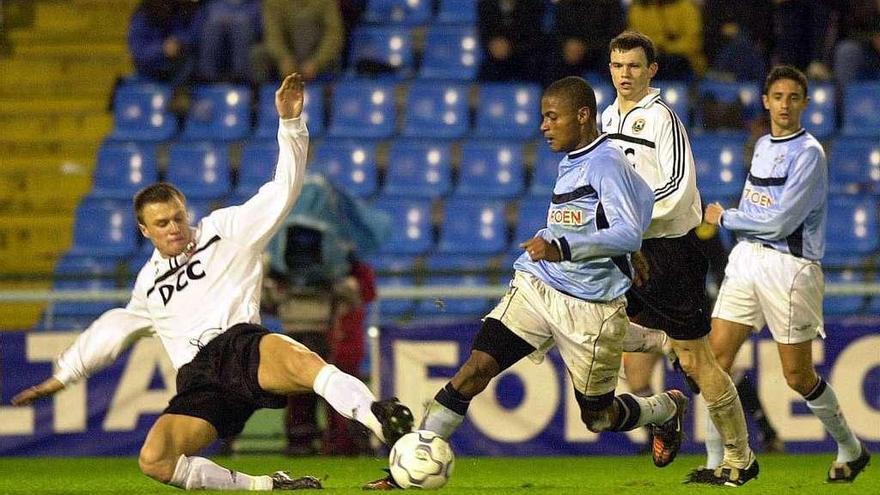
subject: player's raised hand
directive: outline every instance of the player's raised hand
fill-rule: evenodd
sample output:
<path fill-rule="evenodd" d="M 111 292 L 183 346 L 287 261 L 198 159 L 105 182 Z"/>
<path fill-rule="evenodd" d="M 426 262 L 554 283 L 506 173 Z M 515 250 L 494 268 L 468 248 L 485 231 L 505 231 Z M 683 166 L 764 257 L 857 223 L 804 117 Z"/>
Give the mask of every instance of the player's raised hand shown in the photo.
<path fill-rule="evenodd" d="M 53 376 L 39 384 L 28 388 L 15 395 L 10 402 L 16 406 L 23 406 L 28 405 L 40 398 L 46 396 L 50 396 L 63 389 L 64 385 Z"/>
<path fill-rule="evenodd" d="M 279 116 L 283 119 L 295 118 L 300 116 L 303 108 L 304 94 L 304 83 L 301 75 L 297 73 L 293 73 L 285 78 L 278 89 L 275 94 L 275 103 Z"/>

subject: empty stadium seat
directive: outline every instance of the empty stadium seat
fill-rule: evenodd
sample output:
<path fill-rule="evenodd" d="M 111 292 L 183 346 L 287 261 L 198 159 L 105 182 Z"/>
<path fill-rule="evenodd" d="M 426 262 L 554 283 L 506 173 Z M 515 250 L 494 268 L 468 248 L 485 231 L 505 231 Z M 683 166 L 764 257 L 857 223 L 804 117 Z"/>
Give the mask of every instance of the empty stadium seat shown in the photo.
<path fill-rule="evenodd" d="M 602 112 L 607 106 L 613 103 L 616 97 L 616 93 L 611 81 L 609 74 L 606 72 L 601 73 L 595 72 L 586 72 L 584 77 L 593 89 L 597 105 L 597 121 L 598 123 Z M 603 129 L 600 123 L 599 128 Z"/>
<path fill-rule="evenodd" d="M 393 78 L 404 78 L 412 76 L 414 72 L 413 52 L 411 34 L 408 28 L 396 26 L 364 26 L 356 29 L 353 34 L 351 40 L 350 66 L 349 75 L 365 74 L 375 76 Z"/>
<path fill-rule="evenodd" d="M 334 137 L 383 138 L 389 137 L 394 133 L 396 116 L 394 86 L 376 81 L 358 80 L 345 80 L 337 84 L 333 93 L 331 119 L 329 134 Z"/>
<path fill-rule="evenodd" d="M 383 194 L 387 196 L 417 197 L 430 198 L 444 196 L 448 194 L 452 186 L 450 153 L 448 143 L 441 141 L 417 140 L 396 140 L 391 146 L 389 153 Z"/>
<path fill-rule="evenodd" d="M 439 6 L 436 18 L 436 23 L 458 24 L 475 25 L 477 18 L 477 6 L 478 0 L 439 0 Z"/>
<path fill-rule="evenodd" d="M 312 169 L 320 172 L 324 175 L 337 187 L 347 192 L 362 198 L 370 197 L 376 193 L 377 187 L 377 177 L 376 148 L 374 143 L 367 141 L 348 141 L 335 140 L 322 142 L 314 155 Z"/>
<path fill-rule="evenodd" d="M 488 271 L 491 267 L 491 257 L 483 255 L 441 254 L 434 254 L 426 258 L 425 267 L 428 274 L 424 285 L 429 286 L 475 287 L 488 285 Z M 479 318 L 488 312 L 495 300 L 494 298 L 454 298 L 443 298 L 428 300 L 423 300 L 418 303 L 417 310 L 418 315 L 470 318 Z"/>
<path fill-rule="evenodd" d="M 850 136 L 880 137 L 880 81 L 857 81 L 849 84 L 844 91 L 843 106 L 843 134 Z"/>
<path fill-rule="evenodd" d="M 826 251 L 830 254 L 840 253 L 861 254 L 875 253 L 880 247 L 880 230 L 878 230 L 878 202 L 876 198 L 869 197 L 847 196 L 834 195 L 829 197 L 826 240 Z"/>
<path fill-rule="evenodd" d="M 519 204 L 517 211 L 517 218 L 513 236 L 509 249 L 509 253 L 521 254 L 523 251 L 519 244 L 533 238 L 537 232 L 547 226 L 547 217 L 550 204 L 550 196 L 545 197 L 533 196 L 524 196 Z"/>
<path fill-rule="evenodd" d="M 564 156 L 564 153 L 555 153 L 547 146 L 542 143 L 538 147 L 536 160 L 534 164 L 531 183 L 529 187 L 529 194 L 537 196 L 542 195 L 549 198 L 553 191 L 558 174 L 558 167 L 559 163 Z"/>
<path fill-rule="evenodd" d="M 257 126 L 254 134 L 256 138 L 265 139 L 275 139 L 277 134 L 279 117 L 275 105 L 275 93 L 278 88 L 278 83 L 269 83 L 260 87 L 259 94 L 259 101 L 257 105 Z M 307 126 L 311 138 L 324 134 L 324 85 L 314 82 L 309 82 L 305 87 L 302 113 L 301 117 Z"/>
<path fill-rule="evenodd" d="M 266 140 L 264 141 L 250 141 L 245 144 L 242 150 L 241 159 L 238 171 L 238 182 L 234 192 L 239 196 L 249 196 L 255 194 L 260 187 L 273 178 L 279 151 L 277 142 Z"/>
<path fill-rule="evenodd" d="M 389 237 L 381 246 L 380 251 L 385 254 L 405 254 L 414 255 L 423 254 L 434 246 L 433 231 L 431 212 L 431 204 L 430 200 L 394 198 L 381 198 L 381 200 L 374 201 L 373 206 L 385 212 L 389 215 L 393 228 Z"/>
<path fill-rule="evenodd" d="M 472 140 L 462 144 L 458 186 L 454 190 L 455 195 L 487 198 L 510 199 L 520 195 L 524 189 L 524 164 L 521 146 L 518 142 Z"/>
<path fill-rule="evenodd" d="M 170 147 L 167 175 L 167 179 L 179 187 L 188 198 L 199 199 L 215 199 L 230 193 L 230 167 L 228 151 L 225 145 L 217 145 L 210 142 L 177 142 Z"/>
<path fill-rule="evenodd" d="M 824 139 L 829 137 L 835 132 L 837 115 L 836 116 L 835 94 L 835 90 L 833 85 L 829 83 L 821 83 L 811 82 L 809 89 L 809 96 L 810 100 L 802 119 L 803 124 L 806 129 L 818 139 Z"/>
<path fill-rule="evenodd" d="M 120 259 L 91 256 L 67 254 L 58 260 L 53 273 L 53 289 L 57 291 L 108 291 L 116 289 L 116 278 Z M 81 319 L 90 321 L 108 310 L 122 305 L 113 301 L 60 301 L 53 303 L 51 310 L 54 316 L 60 319 Z"/>
<path fill-rule="evenodd" d="M 250 89 L 244 86 L 221 84 L 196 86 L 184 126 L 183 137 L 192 140 L 236 140 L 246 138 L 251 133 L 251 101 L 252 97 Z"/>
<path fill-rule="evenodd" d="M 440 238 L 438 249 L 440 253 L 487 254 L 493 254 L 501 252 L 507 245 L 507 231 L 505 210 L 503 202 L 454 197 L 446 200 L 443 213 L 443 219 L 440 229 Z"/>
<path fill-rule="evenodd" d="M 428 29 L 426 37 L 422 63 L 419 72 L 419 77 L 427 79 L 450 79 L 470 81 L 475 79 L 480 63 L 481 54 L 479 37 L 474 26 L 465 26 L 439 25 L 435 24 Z"/>
<path fill-rule="evenodd" d="M 829 315 L 850 315 L 859 313 L 866 302 L 866 297 L 861 295 L 826 295 L 823 299 L 823 313 Z M 824 276 L 826 285 L 838 283 L 844 283 L 848 284 L 859 283 L 864 283 L 863 277 L 860 270 L 851 268 L 840 270 L 824 270 Z"/>
<path fill-rule="evenodd" d="M 109 141 L 102 143 L 97 155 L 93 186 L 91 194 L 94 197 L 111 198 L 128 200 L 139 190 L 145 186 L 157 181 L 158 175 L 155 148 L 152 144 L 133 142 L 117 142 Z"/>
<path fill-rule="evenodd" d="M 113 104 L 114 123 L 110 138 L 116 140 L 161 141 L 169 139 L 177 132 L 178 125 L 175 116 L 168 111 L 172 92 L 169 87 L 164 85 L 147 83 L 128 83 L 120 86 L 116 89 Z"/>
<path fill-rule="evenodd" d="M 130 201 L 86 198 L 81 202 L 76 211 L 73 240 L 73 245 L 68 253 L 72 255 L 119 257 L 127 256 L 135 251 L 137 239 L 137 232 L 134 216 L 131 211 Z"/>
<path fill-rule="evenodd" d="M 835 140 L 832 146 L 828 157 L 829 179 L 831 191 L 837 193 L 847 193 L 851 194 L 866 193 L 880 194 L 880 140 L 873 138 L 849 137 L 844 136 Z"/>
<path fill-rule="evenodd" d="M 432 0 L 368 0 L 365 10 L 362 17 L 363 22 L 375 24 L 401 24 L 410 26 L 426 24 L 430 19 L 432 14 Z"/>
<path fill-rule="evenodd" d="M 456 138 L 463 136 L 469 129 L 469 118 L 468 109 L 469 87 L 464 84 L 417 81 L 410 86 L 407 96 L 402 132 L 402 136 L 417 137 Z"/>
<path fill-rule="evenodd" d="M 529 84 L 499 83 L 483 83 L 479 89 L 479 103 L 476 115 L 476 135 L 480 137 L 525 139 L 534 137 L 538 134 L 541 118 L 540 105 L 541 93 L 540 86 Z"/>
<path fill-rule="evenodd" d="M 743 188 L 746 175 L 746 168 L 744 164 L 743 149 L 746 140 L 745 136 L 721 134 L 704 134 L 692 136 L 691 145 L 696 166 L 697 184 L 701 194 L 709 198 L 738 196 Z"/>

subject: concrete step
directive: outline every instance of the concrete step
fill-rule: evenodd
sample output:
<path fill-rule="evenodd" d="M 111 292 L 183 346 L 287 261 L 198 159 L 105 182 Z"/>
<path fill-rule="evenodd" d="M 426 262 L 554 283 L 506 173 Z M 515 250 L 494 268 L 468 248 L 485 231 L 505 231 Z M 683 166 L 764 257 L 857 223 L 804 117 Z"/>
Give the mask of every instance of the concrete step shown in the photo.
<path fill-rule="evenodd" d="M 28 214 L 4 215 L 0 218 L 0 273 L 18 273 L 47 272 L 51 271 L 55 259 L 70 247 L 72 240 L 73 215 L 67 214 L 39 215 Z"/>
<path fill-rule="evenodd" d="M 57 160 L 72 161 L 80 167 L 86 166 L 90 169 L 100 143 L 99 141 L 89 141 L 65 139 L 61 139 L 51 136 L 32 136 L 20 139 L 6 139 L 0 135 L 0 170 L 10 170 L 19 162 L 28 160 L 50 162 Z M 89 161 L 80 161 L 85 157 L 89 157 Z"/>
<path fill-rule="evenodd" d="M 47 114 L 14 115 L 10 114 L 0 114 L 0 134 L 6 139 L 24 139 L 36 135 L 50 135 L 59 139 L 72 139 L 79 138 L 85 140 L 99 140 L 109 133 L 112 127 L 112 117 L 105 112 L 73 112 L 67 113 L 58 112 Z"/>
<path fill-rule="evenodd" d="M 0 303 L 0 321 L 2 321 L 2 330 L 26 330 L 31 328 L 38 322 L 47 303 Z M 51 288 L 50 274 L 56 260 L 50 259 L 47 270 L 46 263 L 32 266 L 27 259 L 19 258 L 22 264 L 15 267 L 27 275 L 39 274 L 44 276 L 44 280 L 28 281 L 0 281 L 0 290 L 20 291 L 24 290 L 43 291 Z M 40 271 L 34 269 L 39 267 Z"/>
<path fill-rule="evenodd" d="M 42 59 L 59 62 L 72 61 L 78 61 L 92 59 L 107 60 L 112 62 L 119 61 L 127 61 L 129 56 L 127 47 L 124 42 L 104 42 L 75 38 L 77 39 L 56 42 L 36 41 L 25 43 L 15 44 L 13 50 L 13 58 L 26 58 L 30 60 L 37 60 Z"/>
<path fill-rule="evenodd" d="M 51 28 L 58 31 L 76 32 L 87 28 L 100 28 L 115 31 L 125 32 L 131 14 L 137 5 L 137 1 L 121 0 L 76 0 L 61 2 L 39 2 L 37 6 L 34 25 L 41 28 Z"/>
<path fill-rule="evenodd" d="M 80 31 L 62 31 L 38 27 L 10 31 L 8 37 L 15 46 L 21 48 L 31 45 L 45 45 L 64 44 L 73 42 L 83 44 L 117 44 L 125 47 L 127 43 L 127 20 L 123 28 L 114 26 L 102 29 L 84 29 Z"/>
<path fill-rule="evenodd" d="M 25 171 L 0 172 L 0 209 L 4 216 L 17 214 L 64 215 L 72 215 L 81 198 L 91 190 L 92 182 L 91 174 L 84 168 L 81 173 L 73 174 L 66 174 L 53 170 L 32 169 Z"/>
<path fill-rule="evenodd" d="M 36 115 L 54 114 L 60 111 L 77 113 L 82 112 L 107 112 L 108 102 L 106 98 L 66 97 L 47 97 L 36 100 L 17 98 L 0 98 L 0 115 Z"/>

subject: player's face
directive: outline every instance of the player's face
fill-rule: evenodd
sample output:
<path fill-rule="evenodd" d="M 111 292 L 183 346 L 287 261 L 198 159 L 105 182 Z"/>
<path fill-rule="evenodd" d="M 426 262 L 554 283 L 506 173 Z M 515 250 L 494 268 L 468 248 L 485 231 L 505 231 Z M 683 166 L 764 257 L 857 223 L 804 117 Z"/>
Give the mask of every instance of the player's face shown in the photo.
<path fill-rule="evenodd" d="M 167 202 L 158 202 L 145 204 L 140 215 L 144 223 L 139 224 L 140 232 L 149 239 L 163 256 L 168 257 L 177 256 L 184 251 L 192 236 L 188 223 L 188 217 L 185 204 L 177 198 Z"/>
<path fill-rule="evenodd" d="M 586 107 L 576 111 L 568 101 L 557 95 L 550 94 L 543 97 L 541 101 L 542 120 L 541 131 L 551 150 L 555 152 L 566 152 L 574 150 L 586 144 L 583 127 L 589 115 L 589 111 Z"/>
<path fill-rule="evenodd" d="M 773 82 L 768 89 L 767 94 L 762 96 L 765 109 L 769 111 L 771 123 L 771 134 L 780 136 L 792 133 L 800 129 L 801 125 L 801 117 L 807 106 L 808 98 L 804 93 L 803 89 L 796 81 L 789 79 L 780 79 Z"/>
<path fill-rule="evenodd" d="M 619 97 L 626 100 L 638 101 L 647 94 L 650 82 L 657 72 L 657 63 L 648 64 L 647 57 L 643 48 L 639 47 L 628 51 L 614 50 L 610 53 L 610 61 L 609 66 L 614 86 Z"/>

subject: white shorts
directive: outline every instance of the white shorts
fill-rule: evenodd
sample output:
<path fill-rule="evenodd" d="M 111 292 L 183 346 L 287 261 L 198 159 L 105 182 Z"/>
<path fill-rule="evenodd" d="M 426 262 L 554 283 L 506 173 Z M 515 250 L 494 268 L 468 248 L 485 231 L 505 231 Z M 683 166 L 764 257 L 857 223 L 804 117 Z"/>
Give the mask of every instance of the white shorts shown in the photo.
<path fill-rule="evenodd" d="M 517 271 L 508 292 L 487 316 L 500 321 L 510 330 L 537 349 L 529 358 L 539 364 L 548 350 L 556 345 L 578 391 L 587 396 L 599 396 L 612 391 L 616 388 L 624 338 L 629 324 L 625 311 L 626 299 L 622 296 L 608 303 L 589 302 L 562 293 L 550 287 L 531 274 Z"/>
<path fill-rule="evenodd" d="M 820 263 L 777 251 L 757 243 L 739 242 L 731 252 L 723 281 L 716 300 L 712 317 L 751 326 L 758 332 L 767 324 L 776 343 L 795 344 L 812 340 L 818 335 L 825 336 L 822 309 L 824 289 L 824 278 Z"/>

